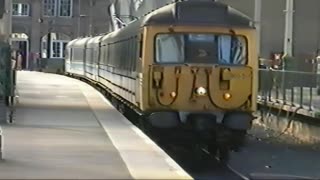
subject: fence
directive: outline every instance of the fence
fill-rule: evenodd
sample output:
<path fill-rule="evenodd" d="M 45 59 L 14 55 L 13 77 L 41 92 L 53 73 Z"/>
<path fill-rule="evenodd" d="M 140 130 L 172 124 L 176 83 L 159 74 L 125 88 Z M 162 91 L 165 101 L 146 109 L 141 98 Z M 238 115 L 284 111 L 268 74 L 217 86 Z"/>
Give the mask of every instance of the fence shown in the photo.
<path fill-rule="evenodd" d="M 259 69 L 259 88 L 258 99 L 260 103 L 271 104 L 269 103 L 284 105 L 292 107 L 298 107 L 307 111 L 316 113 L 315 116 L 319 116 L 320 108 L 320 86 L 319 88 L 320 80 L 320 74 L 313 72 L 291 71 L 276 70 L 264 69 Z"/>
<path fill-rule="evenodd" d="M 38 59 L 33 65 L 32 69 L 38 71 L 52 73 L 57 73 L 59 74 L 64 72 L 65 70 L 65 63 L 64 59 L 54 59 L 40 58 L 42 59 Z"/>

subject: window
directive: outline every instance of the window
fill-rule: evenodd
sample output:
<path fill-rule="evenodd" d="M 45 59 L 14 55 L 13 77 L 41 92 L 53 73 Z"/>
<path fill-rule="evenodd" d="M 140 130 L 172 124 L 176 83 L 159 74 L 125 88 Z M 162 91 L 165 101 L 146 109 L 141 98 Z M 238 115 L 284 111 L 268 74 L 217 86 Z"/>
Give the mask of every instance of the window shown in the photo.
<path fill-rule="evenodd" d="M 15 3 L 13 4 L 12 5 L 12 15 L 15 16 L 29 16 L 29 4 Z"/>
<path fill-rule="evenodd" d="M 59 6 L 59 16 L 63 17 L 67 17 L 71 16 L 71 8 L 72 4 L 71 0 L 60 0 L 59 3 L 60 1 Z"/>
<path fill-rule="evenodd" d="M 56 10 L 55 12 L 56 6 L 56 0 L 43 0 L 43 9 L 44 13 L 43 11 L 44 16 L 55 16 L 56 14 Z"/>
<path fill-rule="evenodd" d="M 52 58 L 64 58 L 65 56 L 65 48 L 68 42 L 62 41 L 53 41 L 52 44 Z"/>
<path fill-rule="evenodd" d="M 70 17 L 72 13 L 72 0 L 43 0 L 43 12 L 44 16 L 55 16 L 66 17 Z"/>
<path fill-rule="evenodd" d="M 72 48 L 72 60 L 75 61 L 83 61 L 84 50 L 80 48 Z"/>
<path fill-rule="evenodd" d="M 156 62 L 161 63 L 211 63 L 226 64 L 243 65 L 247 63 L 247 42 L 244 36 L 237 36 L 218 34 L 183 34 L 158 34 L 155 40 L 156 51 L 155 49 Z"/>

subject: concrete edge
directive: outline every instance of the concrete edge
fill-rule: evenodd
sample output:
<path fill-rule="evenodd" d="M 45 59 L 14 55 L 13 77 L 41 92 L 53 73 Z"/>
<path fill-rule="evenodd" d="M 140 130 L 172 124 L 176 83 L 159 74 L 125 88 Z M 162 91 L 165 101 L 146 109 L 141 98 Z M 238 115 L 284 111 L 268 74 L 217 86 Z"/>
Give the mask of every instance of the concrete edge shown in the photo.
<path fill-rule="evenodd" d="M 124 117 L 118 120 L 123 122 L 122 123 L 126 124 L 137 135 L 156 152 L 162 157 L 168 165 L 168 166 L 172 168 L 176 174 L 180 176 L 179 180 L 180 179 L 193 179 L 190 175 L 181 168 L 172 158 L 159 147 L 147 136 L 139 129 L 135 126 L 128 120 Z M 135 167 L 132 167 L 129 163 L 125 162 L 131 160 L 126 157 L 129 156 L 123 153 L 124 152 L 119 151 L 121 157 L 122 157 L 131 175 L 136 179 L 140 179 L 142 178 L 140 174 L 140 173 L 135 171 Z M 83 82 L 81 83 L 83 83 L 91 88 L 92 88 L 103 101 L 105 103 L 109 106 L 116 111 L 117 111 L 112 105 L 100 92 L 95 90 L 94 88 L 87 84 Z M 119 147 L 114 137 L 108 134 L 108 130 L 108 128 L 103 126 L 103 124 L 104 123 L 100 123 L 103 127 L 104 131 L 109 135 L 110 140 L 112 141 L 114 146 L 119 150 Z M 94 110 L 93 113 L 95 113 Z"/>

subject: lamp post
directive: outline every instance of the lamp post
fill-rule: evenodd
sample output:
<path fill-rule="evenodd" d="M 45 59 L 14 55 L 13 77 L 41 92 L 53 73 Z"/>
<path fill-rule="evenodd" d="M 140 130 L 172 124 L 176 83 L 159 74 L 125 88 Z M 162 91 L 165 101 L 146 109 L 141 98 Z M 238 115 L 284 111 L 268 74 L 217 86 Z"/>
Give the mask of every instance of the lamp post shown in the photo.
<path fill-rule="evenodd" d="M 78 21 L 77 26 L 78 24 L 77 31 L 77 36 L 80 37 L 81 35 L 81 19 L 85 17 L 87 17 L 87 15 L 81 14 L 81 0 L 78 0 Z"/>
<path fill-rule="evenodd" d="M 260 53 L 261 39 L 261 10 L 262 4 L 261 0 L 255 0 L 255 6 L 254 17 L 255 25 L 257 32 L 257 52 L 260 57 Z"/>
<path fill-rule="evenodd" d="M 80 27 L 81 19 L 81 0 L 78 0 L 78 26 L 77 31 L 78 29 L 77 33 L 77 36 L 80 37 L 80 29 L 81 25 Z"/>
<path fill-rule="evenodd" d="M 93 17 L 92 19 L 93 13 L 92 14 L 93 10 L 92 12 L 93 6 L 93 2 L 94 1 L 90 0 L 90 7 L 89 12 L 90 10 L 89 15 L 89 35 L 92 36 L 92 30 L 93 28 L 92 21 Z"/>
<path fill-rule="evenodd" d="M 286 54 L 288 56 L 292 56 L 292 48 L 293 30 L 293 21 L 294 5 L 294 1 L 292 0 L 286 0 L 286 11 L 285 9 L 286 16 L 285 27 L 284 44 L 284 54 Z"/>

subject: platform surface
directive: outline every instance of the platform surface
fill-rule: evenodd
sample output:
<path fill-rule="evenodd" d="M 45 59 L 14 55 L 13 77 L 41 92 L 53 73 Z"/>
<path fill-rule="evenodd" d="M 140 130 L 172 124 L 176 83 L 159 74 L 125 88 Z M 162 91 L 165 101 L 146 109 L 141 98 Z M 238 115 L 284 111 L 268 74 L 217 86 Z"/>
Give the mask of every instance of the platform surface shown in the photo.
<path fill-rule="evenodd" d="M 2 124 L 4 142 L 3 159 L 0 163 L 0 179 L 117 179 L 190 179 L 192 178 L 152 141 L 128 121 L 124 116 L 114 109 L 106 99 L 92 87 L 80 81 L 59 75 L 36 72 L 19 71 L 17 75 L 17 81 L 18 101 L 16 107 L 14 124 Z"/>

